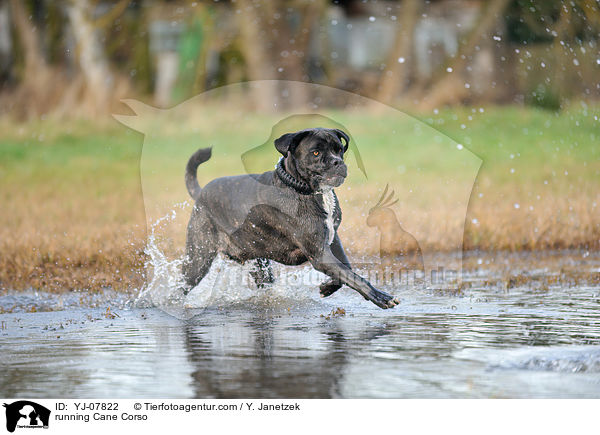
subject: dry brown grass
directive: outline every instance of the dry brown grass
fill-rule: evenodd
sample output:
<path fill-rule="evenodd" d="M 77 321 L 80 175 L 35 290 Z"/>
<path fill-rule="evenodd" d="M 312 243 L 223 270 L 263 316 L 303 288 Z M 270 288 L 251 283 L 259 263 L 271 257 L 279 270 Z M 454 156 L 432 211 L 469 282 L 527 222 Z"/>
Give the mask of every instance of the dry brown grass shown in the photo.
<path fill-rule="evenodd" d="M 108 287 L 120 290 L 139 288 L 144 281 L 144 266 L 145 224 L 141 198 L 137 197 L 135 190 L 129 195 L 117 194 L 100 198 L 88 197 L 85 190 L 75 193 L 77 189 L 59 196 L 43 189 L 32 192 L 27 188 L 18 194 L 4 192 L 2 203 L 6 208 L 0 216 L 0 286 L 5 289 L 21 289 L 32 288 L 52 291 L 79 290 L 98 290 Z"/>
<path fill-rule="evenodd" d="M 74 289 L 97 290 L 108 287 L 120 290 L 131 290 L 140 288 L 144 281 L 146 230 L 142 199 L 136 186 L 131 186 L 129 194 L 116 193 L 110 196 L 90 198 L 76 188 L 65 197 L 53 196 L 43 189 L 3 197 L 6 212 L 0 215 L 0 282 L 3 289 L 29 288 L 62 291 Z M 468 213 L 464 236 L 464 250 L 506 250 L 510 251 L 573 248 L 599 249 L 600 235 L 597 216 L 589 205 L 600 198 L 583 190 L 578 197 L 549 197 L 532 209 L 526 205 L 516 210 L 513 202 L 493 203 L 473 200 Z M 345 213 L 340 234 L 351 256 L 377 256 L 379 252 L 377 229 L 367 227 L 365 215 Z M 444 222 L 445 210 L 443 206 L 432 210 L 416 211 L 414 222 L 404 222 L 407 227 L 416 228 L 428 237 L 419 240 L 423 249 L 445 251 L 454 249 L 444 236 L 447 232 L 463 230 L 458 226 L 450 227 Z M 179 213 L 177 221 L 160 232 L 162 239 L 161 247 L 173 258 L 183 252 L 183 238 L 189 209 Z M 369 203 L 375 195 L 355 196 L 352 200 Z M 467 261 L 465 267 L 475 267 Z"/>
<path fill-rule="evenodd" d="M 407 216 L 401 225 L 416 234 L 422 249 L 437 251 L 448 251 L 456 248 L 448 238 L 448 234 L 459 234 L 463 232 L 462 250 L 505 250 L 509 251 L 583 248 L 593 250 L 600 250 L 600 214 L 597 209 L 600 204 L 600 192 L 582 188 L 576 193 L 569 196 L 561 192 L 552 192 L 539 199 L 532 199 L 527 195 L 516 192 L 516 186 L 504 186 L 505 193 L 476 186 L 467 210 L 465 222 L 455 220 L 450 222 L 446 218 L 452 209 L 452 204 L 437 204 L 433 207 L 423 206 Z M 343 239 L 351 240 L 357 239 L 356 235 L 366 232 L 379 234 L 376 229 L 366 227 L 366 216 L 345 213 L 340 234 Z M 379 246 L 362 237 L 352 244 L 351 250 L 368 254 L 378 254 Z M 353 200 L 360 202 L 378 196 L 366 193 Z M 524 191 L 530 190 L 525 185 L 521 187 Z"/>

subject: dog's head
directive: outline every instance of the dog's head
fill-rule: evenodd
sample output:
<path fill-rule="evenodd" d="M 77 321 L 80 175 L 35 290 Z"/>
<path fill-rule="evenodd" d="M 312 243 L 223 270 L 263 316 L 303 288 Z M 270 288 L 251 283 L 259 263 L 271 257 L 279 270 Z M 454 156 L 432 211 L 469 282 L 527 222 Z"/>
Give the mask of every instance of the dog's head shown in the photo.
<path fill-rule="evenodd" d="M 338 129 L 313 128 L 285 134 L 274 141 L 275 147 L 287 160 L 286 165 L 292 165 L 298 175 L 316 191 L 340 186 L 344 181 L 347 175 L 347 167 L 343 160 L 344 154 L 348 149 L 350 139 L 346 133 Z"/>

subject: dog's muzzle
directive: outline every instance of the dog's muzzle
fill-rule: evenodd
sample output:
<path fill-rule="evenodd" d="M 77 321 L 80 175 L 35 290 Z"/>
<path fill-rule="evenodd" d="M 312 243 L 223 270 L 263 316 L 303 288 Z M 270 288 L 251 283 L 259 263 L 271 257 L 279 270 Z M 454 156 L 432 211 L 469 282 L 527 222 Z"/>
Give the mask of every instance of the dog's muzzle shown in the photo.
<path fill-rule="evenodd" d="M 338 187 L 343 184 L 347 175 L 347 167 L 341 159 L 334 162 L 330 170 L 323 177 L 323 184 L 325 184 L 334 187 Z"/>

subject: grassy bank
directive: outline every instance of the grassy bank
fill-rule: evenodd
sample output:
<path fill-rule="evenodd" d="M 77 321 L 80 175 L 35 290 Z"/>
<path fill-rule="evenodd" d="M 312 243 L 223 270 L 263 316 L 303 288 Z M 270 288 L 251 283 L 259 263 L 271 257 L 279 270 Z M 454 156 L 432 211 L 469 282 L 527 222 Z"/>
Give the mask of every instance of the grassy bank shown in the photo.
<path fill-rule="evenodd" d="M 375 114 L 337 113 L 329 115 L 363 138 L 358 148 L 368 164 L 369 184 L 353 177 L 338 191 L 344 210 L 365 210 L 365 213 L 345 213 L 342 235 L 352 253 L 375 254 L 373 246 L 351 242 L 361 228 L 375 232 L 363 223 L 387 180 L 407 180 L 412 168 L 419 177 L 420 198 L 411 198 L 409 189 L 403 197 L 401 182 L 396 189 L 401 204 L 414 209 L 401 222 L 423 236 L 419 240 L 426 248 L 438 250 L 451 249 L 443 232 L 458 230 L 444 220 L 453 204 L 430 200 L 426 192 L 436 192 L 440 179 L 457 179 L 461 171 L 460 160 L 452 161 L 454 154 L 439 158 L 420 142 L 427 142 L 418 134 L 421 124 L 431 138 L 437 130 L 447 143 L 457 143 L 481 158 L 482 164 L 470 197 L 464 227 L 464 248 L 490 250 L 531 250 L 570 248 L 599 249 L 600 232 L 600 121 L 600 110 L 575 107 L 561 113 L 509 107 L 446 111 L 397 124 L 394 131 L 411 131 L 399 141 L 407 147 L 405 154 L 389 158 L 399 138 L 389 136 L 390 126 L 399 121 Z M 96 289 L 108 286 L 120 289 L 133 289 L 142 284 L 146 222 L 139 166 L 144 136 L 112 121 L 98 123 L 45 121 L 16 125 L 4 120 L 0 122 L 0 206 L 0 284 L 3 288 Z M 146 154 L 144 162 L 155 170 L 154 178 L 179 187 L 174 200 L 185 194 L 181 174 L 190 150 L 207 144 L 205 129 L 220 137 L 219 153 L 198 173 L 201 183 L 239 169 L 239 154 L 235 144 L 262 144 L 279 117 L 248 117 L 243 125 L 232 126 L 227 116 L 207 112 L 202 125 L 180 131 L 165 131 L 156 137 L 165 143 L 186 143 L 167 156 Z M 180 252 L 181 241 L 177 239 L 175 251 Z M 407 170 L 404 160 L 412 165 Z"/>

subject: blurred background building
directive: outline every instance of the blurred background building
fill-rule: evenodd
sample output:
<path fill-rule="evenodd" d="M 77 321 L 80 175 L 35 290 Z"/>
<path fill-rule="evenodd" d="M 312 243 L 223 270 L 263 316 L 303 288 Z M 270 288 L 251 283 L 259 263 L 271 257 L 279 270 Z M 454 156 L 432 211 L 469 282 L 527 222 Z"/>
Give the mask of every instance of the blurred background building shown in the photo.
<path fill-rule="evenodd" d="M 0 112 L 19 118 L 29 118 L 51 113 L 62 116 L 106 114 L 115 109 L 120 97 L 135 97 L 165 108 L 205 91 L 231 83 L 266 79 L 295 80 L 326 85 L 358 93 L 398 107 L 427 110 L 458 104 L 530 104 L 555 111 L 572 101 L 591 101 L 600 97 L 600 3 L 596 0 L 372 0 L 213 0 L 209 1 L 111 0 L 0 0 Z M 262 90 L 264 97 L 248 94 L 253 107 L 261 109 L 261 100 L 269 101 L 268 92 L 278 93 L 276 82 L 272 89 Z M 289 107 L 302 107 L 311 101 L 311 95 L 292 95 Z"/>

